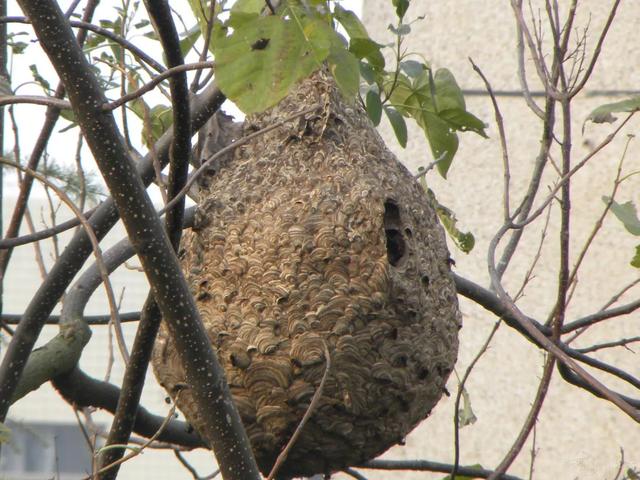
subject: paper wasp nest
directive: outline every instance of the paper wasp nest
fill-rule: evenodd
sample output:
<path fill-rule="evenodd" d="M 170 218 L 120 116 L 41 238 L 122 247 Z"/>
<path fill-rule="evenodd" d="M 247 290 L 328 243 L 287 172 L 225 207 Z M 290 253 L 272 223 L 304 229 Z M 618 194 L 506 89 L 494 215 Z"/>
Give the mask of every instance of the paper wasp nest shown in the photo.
<path fill-rule="evenodd" d="M 267 473 L 297 427 L 321 381 L 326 367 L 325 350 L 329 352 L 332 365 L 318 403 L 277 478 L 327 473 L 373 458 L 399 442 L 429 414 L 440 398 L 457 356 L 459 313 L 443 231 L 423 190 L 385 145 L 360 107 L 345 103 L 332 78 L 323 69 L 295 87 L 290 95 L 269 111 L 246 118 L 242 131 L 246 135 L 316 104 L 319 108 L 236 149 L 204 183 L 194 230 L 185 236 L 181 253 L 183 265 L 212 344 L 216 348 L 261 470 Z M 157 377 L 169 392 L 185 379 L 172 340 L 163 329 L 157 342 L 153 361 Z M 197 411 L 187 388 L 180 395 L 178 405 L 195 429 L 207 412 Z"/>

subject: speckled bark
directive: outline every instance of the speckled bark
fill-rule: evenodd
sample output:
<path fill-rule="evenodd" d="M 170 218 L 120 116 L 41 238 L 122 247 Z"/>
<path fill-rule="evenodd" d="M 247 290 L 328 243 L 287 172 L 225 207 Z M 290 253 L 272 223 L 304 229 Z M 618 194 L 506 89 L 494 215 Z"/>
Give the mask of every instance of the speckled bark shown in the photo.
<path fill-rule="evenodd" d="M 260 128 L 311 105 L 319 104 L 318 111 L 243 146 L 207 180 L 193 232 L 185 237 L 182 261 L 211 340 L 218 353 L 262 471 L 267 473 L 303 416 L 325 370 L 324 345 L 331 354 L 332 368 L 319 404 L 280 472 L 280 478 L 331 472 L 376 456 L 401 440 L 428 415 L 441 396 L 457 356 L 459 315 L 443 232 L 420 186 L 386 147 L 360 108 L 346 104 L 329 76 L 323 70 L 303 82 L 275 108 L 246 120 L 245 134 Z M 184 379 L 171 337 L 163 329 L 156 345 L 153 362 L 158 378 L 169 392 Z M 187 389 L 180 396 L 179 407 L 196 429 L 207 412 L 197 411 Z"/>

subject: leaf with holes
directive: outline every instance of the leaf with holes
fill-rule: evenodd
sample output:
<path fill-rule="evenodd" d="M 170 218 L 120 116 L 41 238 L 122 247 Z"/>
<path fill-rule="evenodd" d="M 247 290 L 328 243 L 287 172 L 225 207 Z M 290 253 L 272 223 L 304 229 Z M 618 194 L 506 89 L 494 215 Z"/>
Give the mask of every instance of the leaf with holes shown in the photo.
<path fill-rule="evenodd" d="M 323 21 L 316 19 L 310 19 L 300 28 L 299 23 L 272 16 L 259 18 L 236 29 L 231 35 L 220 40 L 213 47 L 216 60 L 216 79 L 223 93 L 245 113 L 261 111 L 275 104 L 285 96 L 293 84 L 318 69 L 329 54 L 334 43 L 335 32 Z"/>

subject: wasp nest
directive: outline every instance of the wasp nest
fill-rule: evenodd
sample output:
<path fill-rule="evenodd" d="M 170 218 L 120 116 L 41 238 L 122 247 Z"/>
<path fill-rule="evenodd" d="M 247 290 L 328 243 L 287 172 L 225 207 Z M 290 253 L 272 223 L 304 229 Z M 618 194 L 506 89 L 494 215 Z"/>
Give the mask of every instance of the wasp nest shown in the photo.
<path fill-rule="evenodd" d="M 242 132 L 247 135 L 315 104 L 319 108 L 241 146 L 206 180 L 193 231 L 184 238 L 182 262 L 211 342 L 217 351 L 261 470 L 267 474 L 303 417 L 325 373 L 328 351 L 331 367 L 316 407 L 278 474 L 282 478 L 333 472 L 376 456 L 403 439 L 429 413 L 440 398 L 457 356 L 459 313 L 443 231 L 423 190 L 385 145 L 361 109 L 344 101 L 330 76 L 322 70 L 300 84 L 274 108 L 246 119 Z M 162 329 L 154 353 L 155 374 L 169 392 L 185 378 L 171 338 Z M 197 411 L 188 389 L 181 394 L 177 405 L 196 429 L 207 412 Z"/>

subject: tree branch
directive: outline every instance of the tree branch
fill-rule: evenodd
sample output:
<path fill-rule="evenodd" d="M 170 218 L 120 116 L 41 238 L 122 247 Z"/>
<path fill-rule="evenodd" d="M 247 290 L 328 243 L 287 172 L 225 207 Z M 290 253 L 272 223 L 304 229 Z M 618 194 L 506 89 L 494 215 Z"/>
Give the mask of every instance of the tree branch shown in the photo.
<path fill-rule="evenodd" d="M 167 236 L 139 177 L 129 153 L 120 136 L 113 116 L 102 111 L 101 106 L 106 100 L 103 92 L 59 7 L 51 0 L 19 0 L 20 5 L 30 19 L 40 42 L 66 87 L 75 115 L 89 146 L 111 192 L 132 244 L 143 266 L 157 303 L 176 345 L 179 357 L 186 373 L 186 380 L 198 408 L 209 413 L 209 422 L 203 426 L 202 433 L 216 454 L 225 478 L 260 478 L 247 437 L 232 399 L 224 374 L 206 334 L 194 301 Z"/>

